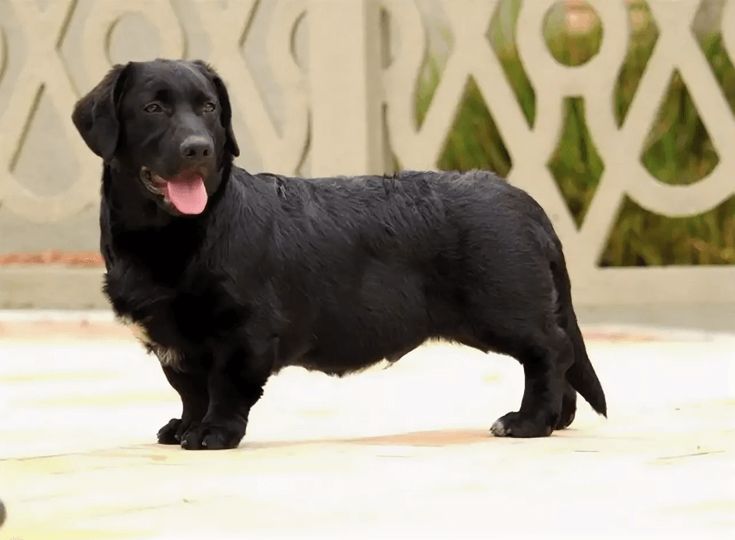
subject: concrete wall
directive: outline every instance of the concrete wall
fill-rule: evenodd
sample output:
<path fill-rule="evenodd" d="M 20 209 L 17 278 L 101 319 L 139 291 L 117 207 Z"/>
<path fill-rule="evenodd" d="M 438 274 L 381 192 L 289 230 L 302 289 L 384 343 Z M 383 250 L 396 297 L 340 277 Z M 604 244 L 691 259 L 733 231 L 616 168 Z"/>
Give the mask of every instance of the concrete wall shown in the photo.
<path fill-rule="evenodd" d="M 709 210 L 735 193 L 735 155 L 727 149 L 735 137 L 734 118 L 690 30 L 700 3 L 694 0 L 649 0 L 661 36 L 625 121 L 619 128 L 612 113 L 612 90 L 628 44 L 628 23 L 624 0 L 590 0 L 602 22 L 605 36 L 599 53 L 583 66 L 569 67 L 556 63 L 544 44 L 541 29 L 552 0 L 523 1 L 517 31 L 520 53 L 537 97 L 537 121 L 529 127 L 485 36 L 498 1 L 490 0 L 139 0 L 0 0 L 0 254 L 47 251 L 92 252 L 98 248 L 97 206 L 100 165 L 76 134 L 68 116 L 76 99 L 94 85 L 113 63 L 162 56 L 206 59 L 216 66 L 230 87 L 242 155 L 238 163 L 251 170 L 312 175 L 388 171 L 394 154 L 405 168 L 435 169 L 468 77 L 475 79 L 501 132 L 514 164 L 509 180 L 532 193 L 549 212 L 565 244 L 579 304 L 735 301 L 735 268 L 728 267 L 600 269 L 596 264 L 623 197 L 629 197 L 645 208 L 667 216 L 695 215 Z M 720 163 L 709 176 L 690 186 L 669 186 L 656 181 L 640 162 L 641 148 L 675 69 L 682 75 L 719 154 Z M 562 123 L 562 100 L 569 95 L 585 98 L 587 123 L 605 167 L 596 196 L 581 227 L 577 228 L 546 165 L 558 139 Z M 81 268 L 64 265 L 15 265 L 0 266 L 0 306 L 104 307 L 99 290 L 100 268 Z M 442 78 L 424 122 L 418 127 L 414 115 L 414 90 L 427 50 L 445 56 Z M 735 59 L 735 0 L 724 3 L 722 25 L 727 51 Z M 429 47 L 447 35 L 450 46 Z"/>

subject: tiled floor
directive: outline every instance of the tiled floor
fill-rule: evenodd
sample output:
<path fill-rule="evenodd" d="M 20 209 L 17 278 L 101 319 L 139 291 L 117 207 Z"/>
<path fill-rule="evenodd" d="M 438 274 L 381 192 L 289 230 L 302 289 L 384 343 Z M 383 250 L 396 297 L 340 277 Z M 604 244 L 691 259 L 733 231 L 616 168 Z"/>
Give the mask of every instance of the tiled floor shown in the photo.
<path fill-rule="evenodd" d="M 333 537 L 449 538 L 650 537 L 714 538 L 735 535 L 735 335 L 635 329 L 587 328 L 588 347 L 608 397 L 610 420 L 597 417 L 584 402 L 571 429 L 545 439 L 517 440 L 492 438 L 486 431 L 494 419 L 517 406 L 522 392 L 522 371 L 513 360 L 446 345 L 427 345 L 388 369 L 377 368 L 341 380 L 290 368 L 272 379 L 252 415 L 248 436 L 237 451 L 193 452 L 152 444 L 158 427 L 178 412 L 178 402 L 155 362 L 127 334 L 101 319 L 86 323 L 17 321 L 0 323 L 0 497 L 8 508 L 8 520 L 0 530 L 0 539 L 47 539 Z"/>

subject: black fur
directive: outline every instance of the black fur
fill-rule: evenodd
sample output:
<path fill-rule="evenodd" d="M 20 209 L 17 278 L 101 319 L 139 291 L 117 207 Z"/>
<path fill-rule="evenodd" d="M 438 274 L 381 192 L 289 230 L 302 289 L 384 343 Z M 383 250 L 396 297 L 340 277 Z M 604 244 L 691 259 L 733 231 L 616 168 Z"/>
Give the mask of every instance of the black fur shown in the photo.
<path fill-rule="evenodd" d="M 167 379 L 182 397 L 183 413 L 159 430 L 160 443 L 179 443 L 185 448 L 224 448 L 237 446 L 244 434 L 250 409 L 258 400 L 268 376 L 291 364 L 339 375 L 357 371 L 385 358 L 394 361 L 432 337 L 514 356 L 523 366 L 526 382 L 520 410 L 503 416 L 492 428 L 494 434 L 522 437 L 545 436 L 570 424 L 576 411 L 576 390 L 601 414 L 607 414 L 604 394 L 588 358 L 572 305 L 570 285 L 559 239 L 542 209 L 525 193 L 488 172 L 402 172 L 395 175 L 307 179 L 250 173 L 230 163 L 239 150 L 231 129 L 229 99 L 220 78 L 202 63 L 157 60 L 118 67 L 77 104 L 73 119 L 90 148 L 104 158 L 101 222 L 102 248 L 107 268 L 105 290 L 117 314 L 146 327 L 144 343 L 160 357 Z M 183 217 L 142 184 L 141 166 L 173 174 L 187 166 L 175 148 L 192 132 L 214 141 L 216 155 L 197 164 L 205 178 L 209 201 L 203 214 Z M 212 117 L 197 109 L 201 96 L 215 100 L 219 114 Z M 164 104 L 165 115 L 146 114 L 143 103 L 154 98 Z"/>

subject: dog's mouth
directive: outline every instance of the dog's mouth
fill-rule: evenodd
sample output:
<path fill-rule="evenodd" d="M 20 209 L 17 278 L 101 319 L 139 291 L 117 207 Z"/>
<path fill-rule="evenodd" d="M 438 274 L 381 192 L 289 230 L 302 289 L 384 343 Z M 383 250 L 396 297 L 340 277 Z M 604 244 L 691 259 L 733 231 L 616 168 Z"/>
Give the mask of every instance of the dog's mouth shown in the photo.
<path fill-rule="evenodd" d="M 197 215 L 202 213 L 206 206 L 208 197 L 204 183 L 204 176 L 196 170 L 183 171 L 171 178 L 164 178 L 156 174 L 150 169 L 142 166 L 140 173 L 141 182 L 148 191 L 162 198 L 165 203 L 171 206 L 180 213 L 186 215 Z"/>

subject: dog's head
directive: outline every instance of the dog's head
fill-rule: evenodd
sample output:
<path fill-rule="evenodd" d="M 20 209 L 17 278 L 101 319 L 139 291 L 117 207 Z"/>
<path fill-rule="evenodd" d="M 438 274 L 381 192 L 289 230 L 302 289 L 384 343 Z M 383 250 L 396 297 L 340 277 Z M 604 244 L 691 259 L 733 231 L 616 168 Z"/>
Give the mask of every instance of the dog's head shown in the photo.
<path fill-rule="evenodd" d="M 219 76 L 203 62 L 156 60 L 149 62 L 137 62 L 114 66 L 98 85 L 77 103 L 72 118 L 86 144 L 108 164 L 128 174 L 122 176 L 136 185 L 120 186 L 126 190 L 137 190 L 171 215 L 195 215 L 204 212 L 208 198 L 218 190 L 222 177 L 222 170 L 239 152 L 231 124 L 231 108 L 226 88 Z"/>

